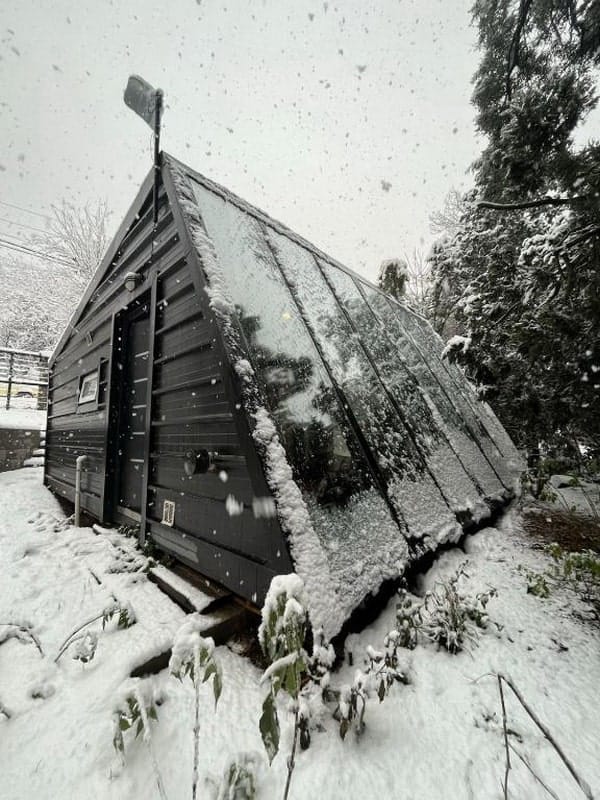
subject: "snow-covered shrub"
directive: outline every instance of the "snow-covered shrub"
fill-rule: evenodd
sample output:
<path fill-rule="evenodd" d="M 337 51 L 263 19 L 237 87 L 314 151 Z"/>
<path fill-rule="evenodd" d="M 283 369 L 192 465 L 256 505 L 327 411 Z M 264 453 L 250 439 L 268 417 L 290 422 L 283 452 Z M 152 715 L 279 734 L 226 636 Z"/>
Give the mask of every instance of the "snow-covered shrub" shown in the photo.
<path fill-rule="evenodd" d="M 396 618 L 397 626 L 394 639 L 399 647 L 410 649 L 414 649 L 418 642 L 418 631 L 422 624 L 421 611 L 421 603 L 415 601 L 409 594 L 405 585 L 403 584 L 398 591 L 399 600 L 396 609 Z"/>
<path fill-rule="evenodd" d="M 583 602 L 587 604 L 592 618 L 600 620 L 600 555 L 592 550 L 586 550 L 575 552 L 566 551 L 557 543 L 549 544 L 545 549 L 552 559 L 552 564 L 542 572 L 536 572 L 519 565 L 518 570 L 524 574 L 527 582 L 527 592 L 541 598 L 546 598 L 550 596 L 552 590 L 561 585 L 567 586 L 577 594 Z"/>
<path fill-rule="evenodd" d="M 130 603 L 123 603 L 115 601 L 105 608 L 102 614 L 102 629 L 104 630 L 107 624 L 116 617 L 117 621 L 117 628 L 123 630 L 133 626 L 137 620 L 134 610 Z"/>
<path fill-rule="evenodd" d="M 309 732 L 310 704 L 308 697 L 310 689 L 306 692 L 304 697 L 300 697 L 303 680 L 308 674 L 309 657 L 304 647 L 308 621 L 307 607 L 303 581 L 295 574 L 273 577 L 262 611 L 262 620 L 258 633 L 259 642 L 264 654 L 271 663 L 262 676 L 261 682 L 269 682 L 269 690 L 264 702 L 259 728 L 270 764 L 279 750 L 280 728 L 276 705 L 276 696 L 282 687 L 292 700 L 290 707 L 294 720 L 294 728 L 292 749 L 288 762 L 288 775 L 283 799 L 287 798 L 295 761 L 295 754 L 299 735 L 303 746 L 308 746 L 310 737 Z"/>
<path fill-rule="evenodd" d="M 94 657 L 96 652 L 98 641 L 98 634 L 93 631 L 88 631 L 82 636 L 75 640 L 75 646 L 72 652 L 72 656 L 74 660 L 78 660 L 85 664 L 90 662 Z"/>
<path fill-rule="evenodd" d="M 193 731 L 194 745 L 194 752 L 192 786 L 192 796 L 195 800 L 197 791 L 198 779 L 199 750 L 200 710 L 200 686 L 211 678 L 216 707 L 222 690 L 222 675 L 220 667 L 214 658 L 214 641 L 211 637 L 204 638 L 201 634 L 207 623 L 198 615 L 192 615 L 177 632 L 173 646 L 169 665 L 170 673 L 181 681 L 188 675 L 194 686 L 195 692 L 195 718 Z"/>
<path fill-rule="evenodd" d="M 263 703 L 263 711 L 259 725 L 262 738 L 270 763 L 278 752 L 280 732 L 275 700 L 277 694 L 282 687 L 291 697 L 295 723 L 294 740 L 294 749 L 300 724 L 300 705 L 298 701 L 303 675 L 307 673 L 308 657 L 304 647 L 307 625 L 307 614 L 303 582 L 296 574 L 273 577 L 262 612 L 262 621 L 258 631 L 259 643 L 264 654 L 271 663 L 263 675 L 262 682 L 269 682 L 269 691 Z"/>
<path fill-rule="evenodd" d="M 547 598 L 550 594 L 550 587 L 546 577 L 543 573 L 536 572 L 527 568 L 520 564 L 517 568 L 519 572 L 525 575 L 527 583 L 527 593 L 542 598 Z"/>
<path fill-rule="evenodd" d="M 358 737 L 364 731 L 364 717 L 369 699 L 376 695 L 382 703 L 392 686 L 398 682 L 408 684 L 408 666 L 398 653 L 398 649 L 402 647 L 400 643 L 401 636 L 399 630 L 392 630 L 384 638 L 384 648 L 381 652 L 370 646 L 366 647 L 366 669 L 356 671 L 352 685 L 344 685 L 337 694 L 338 704 L 333 716 L 338 720 L 340 736 L 343 740 L 353 726 Z"/>
<path fill-rule="evenodd" d="M 364 731 L 364 718 L 368 696 L 368 676 L 360 670 L 356 670 L 352 685 L 343 685 L 338 694 L 338 706 L 334 714 L 339 723 L 339 733 L 343 740 L 350 729 L 354 724 L 358 736 Z"/>
<path fill-rule="evenodd" d="M 455 573 L 445 581 L 438 582 L 432 591 L 427 593 L 421 611 L 423 622 L 422 631 L 429 639 L 453 654 L 460 652 L 467 643 L 475 643 L 477 639 L 477 629 L 486 629 L 489 619 L 486 608 L 489 601 L 498 592 L 493 588 L 472 596 L 464 594 L 459 590 L 459 582 L 462 577 L 466 577 L 465 564 L 462 564 Z"/>

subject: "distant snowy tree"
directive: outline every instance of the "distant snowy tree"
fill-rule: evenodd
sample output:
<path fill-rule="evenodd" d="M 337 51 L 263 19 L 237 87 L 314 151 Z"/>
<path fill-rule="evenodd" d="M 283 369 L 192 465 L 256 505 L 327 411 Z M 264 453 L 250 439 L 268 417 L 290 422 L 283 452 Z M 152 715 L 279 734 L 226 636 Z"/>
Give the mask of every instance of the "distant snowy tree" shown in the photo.
<path fill-rule="evenodd" d="M 446 195 L 442 209 L 431 213 L 429 219 L 431 232 L 437 235 L 454 235 L 459 229 L 461 222 L 462 215 L 465 209 L 465 199 L 463 194 L 453 187 Z"/>
<path fill-rule="evenodd" d="M 435 245 L 430 259 L 434 278 L 434 323 L 439 330 L 469 336 L 470 348 L 453 351 L 519 443 L 534 446 L 541 440 L 600 441 L 600 144 L 593 142 L 577 149 L 572 141 L 574 131 L 597 102 L 593 72 L 600 64 L 600 4 L 565 0 L 477 0 L 473 11 L 482 55 L 473 97 L 478 110 L 477 123 L 488 143 L 474 167 L 475 190 L 466 197 L 458 230 Z"/>
<path fill-rule="evenodd" d="M 430 265 L 422 250 L 415 247 L 410 254 L 405 253 L 402 258 L 386 260 L 381 265 L 378 278 L 378 286 L 384 291 L 397 299 L 407 303 L 424 315 L 428 316 L 430 312 L 431 295 L 433 286 Z"/>
<path fill-rule="evenodd" d="M 3 261 L 0 265 L 0 284 L 2 288 L 0 295 L 0 346 L 35 351 L 52 348 L 66 324 L 79 297 L 78 290 L 73 287 L 71 273 L 61 266 L 46 264 L 36 259 L 31 260 L 14 258 Z"/>
<path fill-rule="evenodd" d="M 383 261 L 380 267 L 377 284 L 380 288 L 397 299 L 403 299 L 405 294 L 407 284 L 409 279 L 408 266 L 404 260 L 395 258 Z"/>
<path fill-rule="evenodd" d="M 36 248 L 47 256 L 64 262 L 72 271 L 74 280 L 82 289 L 89 282 L 104 255 L 108 245 L 107 222 L 110 214 L 106 201 L 100 200 L 94 205 L 88 204 L 83 207 L 77 207 L 63 199 L 61 206 L 52 206 L 52 214 L 46 232 L 31 237 L 31 242 Z"/>
<path fill-rule="evenodd" d="M 5 259 L 0 264 L 0 346 L 32 350 L 51 349 L 56 343 L 82 296 L 86 286 L 97 268 L 108 246 L 107 225 L 109 214 L 105 201 L 100 201 L 95 205 L 78 208 L 64 200 L 60 206 L 52 207 L 53 214 L 46 232 L 30 237 L 30 244 L 47 259 Z"/>

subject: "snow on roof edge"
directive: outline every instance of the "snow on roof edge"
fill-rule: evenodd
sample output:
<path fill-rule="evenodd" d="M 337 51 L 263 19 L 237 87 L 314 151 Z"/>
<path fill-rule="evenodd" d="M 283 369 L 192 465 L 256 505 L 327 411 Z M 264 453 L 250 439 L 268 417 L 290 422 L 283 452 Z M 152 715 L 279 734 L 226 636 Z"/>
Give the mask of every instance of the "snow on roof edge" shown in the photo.
<path fill-rule="evenodd" d="M 281 222 L 237 195 L 222 185 L 198 172 L 170 154 L 163 152 L 163 156 L 174 166 L 209 190 L 236 206 L 241 210 L 254 217 L 309 251 L 319 258 L 344 271 L 352 277 L 387 297 L 410 313 L 427 322 L 429 321 L 410 306 L 398 300 L 382 290 L 379 286 L 342 263 Z"/>

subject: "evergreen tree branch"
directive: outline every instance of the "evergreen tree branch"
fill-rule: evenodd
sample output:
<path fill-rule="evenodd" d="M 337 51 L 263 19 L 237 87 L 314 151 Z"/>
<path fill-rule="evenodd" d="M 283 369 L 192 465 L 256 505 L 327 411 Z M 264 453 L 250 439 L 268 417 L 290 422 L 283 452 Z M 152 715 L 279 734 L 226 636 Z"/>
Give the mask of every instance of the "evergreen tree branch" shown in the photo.
<path fill-rule="evenodd" d="M 563 206 L 587 200 L 590 195 L 579 195 L 571 197 L 552 197 L 548 196 L 528 201 L 524 201 L 513 203 L 502 203 L 484 200 L 476 202 L 476 207 L 479 209 L 505 210 L 509 211 L 514 210 L 521 210 L 546 206 Z"/>

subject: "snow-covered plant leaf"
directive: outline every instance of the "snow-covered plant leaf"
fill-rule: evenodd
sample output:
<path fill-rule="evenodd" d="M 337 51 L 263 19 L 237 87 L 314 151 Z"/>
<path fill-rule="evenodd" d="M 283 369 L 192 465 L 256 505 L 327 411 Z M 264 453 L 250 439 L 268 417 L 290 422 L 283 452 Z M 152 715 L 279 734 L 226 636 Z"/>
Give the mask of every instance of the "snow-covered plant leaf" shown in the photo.
<path fill-rule="evenodd" d="M 145 741 L 150 739 L 150 720 L 158 721 L 157 704 L 160 699 L 151 682 L 138 679 L 130 679 L 121 690 L 121 697 L 113 715 L 114 728 L 113 739 L 113 746 L 119 753 L 124 754 L 125 746 L 124 733 L 135 727 L 135 739 L 142 735 Z"/>
<path fill-rule="evenodd" d="M 206 626 L 205 620 L 201 619 L 199 615 L 191 615 L 177 632 L 175 639 L 169 664 L 170 673 L 181 680 L 187 675 L 195 686 L 205 682 L 212 678 L 213 688 L 216 705 L 222 690 L 222 676 L 220 668 L 214 657 L 215 642 L 209 637 L 205 638 L 200 634 Z"/>
<path fill-rule="evenodd" d="M 259 728 L 264 746 L 269 759 L 269 763 L 272 763 L 273 759 L 279 750 L 280 730 L 278 718 L 276 710 L 274 694 L 270 691 L 263 702 L 262 713 L 259 723 Z"/>
<path fill-rule="evenodd" d="M 76 640 L 72 656 L 74 660 L 78 660 L 85 664 L 90 662 L 95 656 L 98 643 L 98 636 L 96 632 L 92 631 L 88 631 Z"/>

